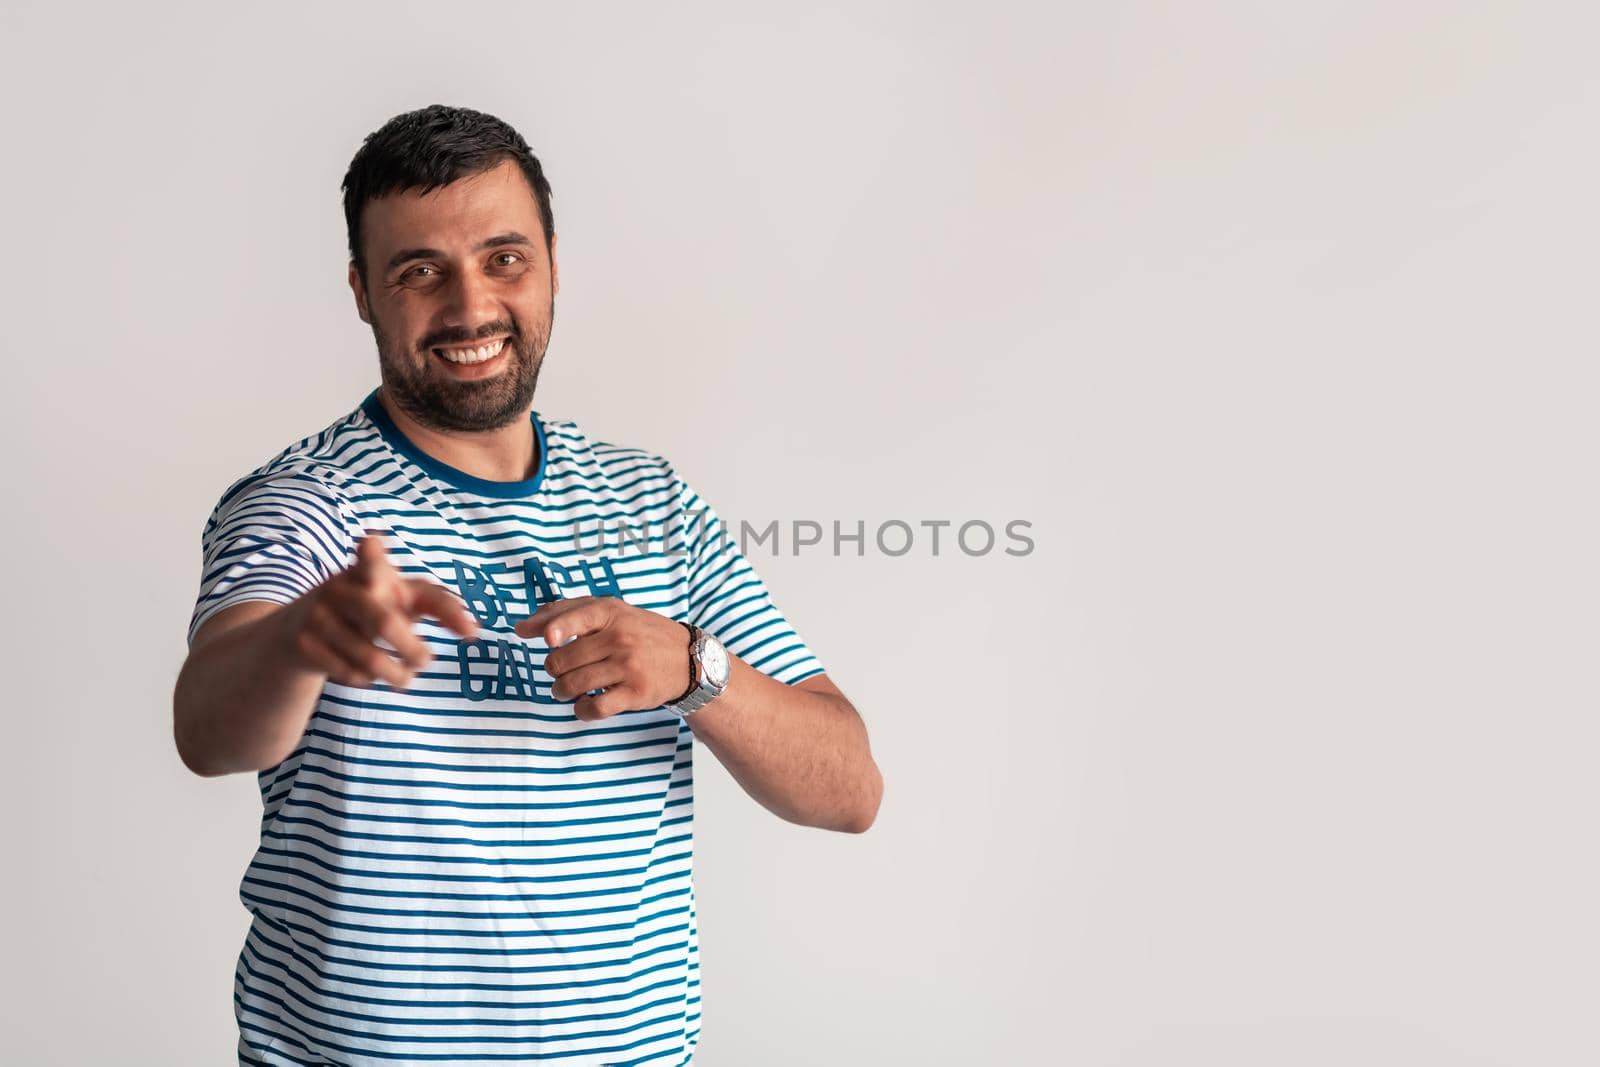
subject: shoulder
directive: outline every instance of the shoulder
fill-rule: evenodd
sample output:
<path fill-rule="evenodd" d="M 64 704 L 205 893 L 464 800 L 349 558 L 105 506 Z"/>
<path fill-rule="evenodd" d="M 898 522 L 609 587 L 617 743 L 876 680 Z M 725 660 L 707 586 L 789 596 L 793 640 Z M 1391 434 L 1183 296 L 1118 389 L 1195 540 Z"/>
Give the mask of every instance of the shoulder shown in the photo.
<path fill-rule="evenodd" d="M 676 486 L 681 484 L 676 470 L 666 457 L 650 449 L 631 444 L 621 443 L 591 434 L 575 420 L 541 414 L 542 427 L 550 460 L 559 462 L 564 459 L 580 470 L 596 471 L 609 477 L 627 476 L 631 479 L 653 476 Z"/>
<path fill-rule="evenodd" d="M 339 419 L 315 433 L 294 441 L 248 472 L 232 481 L 221 495 L 213 512 L 213 520 L 248 503 L 269 498 L 291 501 L 298 499 L 309 505 L 334 513 L 348 509 L 348 460 L 368 436 L 364 427 L 371 428 L 359 410 Z"/>

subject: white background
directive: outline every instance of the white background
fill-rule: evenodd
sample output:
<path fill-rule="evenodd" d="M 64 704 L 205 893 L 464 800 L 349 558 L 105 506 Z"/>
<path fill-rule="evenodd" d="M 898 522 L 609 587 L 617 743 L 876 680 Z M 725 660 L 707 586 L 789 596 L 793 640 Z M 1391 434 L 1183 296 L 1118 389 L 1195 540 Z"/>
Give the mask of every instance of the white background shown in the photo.
<path fill-rule="evenodd" d="M 754 560 L 779 603 L 865 717 L 887 790 L 877 824 L 862 837 L 795 827 L 767 814 L 702 750 L 697 761 L 697 878 L 705 988 L 700 1067 L 742 1064 L 1557 1065 L 1600 1061 L 1596 844 L 1596 279 L 1600 22 L 1590 5 L 1399 3 L 665 5 L 662 4 L 6 5 L 0 77 L 7 104 L 3 228 L 7 581 L 4 762 L 7 1063 L 231 1063 L 232 971 L 248 920 L 236 893 L 259 826 L 254 775 L 199 780 L 175 755 L 170 702 L 197 584 L 201 525 L 228 483 L 353 407 L 377 381 L 376 353 L 348 294 L 338 183 L 362 137 L 395 113 L 439 101 L 497 113 L 525 133 L 552 178 L 562 289 L 536 408 L 606 439 L 662 452 L 730 519 L 1031 521 L 1032 555 L 967 557 L 950 546 L 836 559 L 826 547 Z"/>

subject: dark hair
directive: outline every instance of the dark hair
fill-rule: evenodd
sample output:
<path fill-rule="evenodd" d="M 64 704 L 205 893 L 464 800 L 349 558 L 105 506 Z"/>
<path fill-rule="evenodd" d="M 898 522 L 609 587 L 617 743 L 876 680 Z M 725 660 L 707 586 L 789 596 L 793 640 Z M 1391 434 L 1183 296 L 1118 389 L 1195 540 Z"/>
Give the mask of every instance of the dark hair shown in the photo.
<path fill-rule="evenodd" d="M 551 189 L 540 164 L 521 135 L 503 120 L 475 110 L 435 104 L 396 116 L 367 136 L 351 161 L 342 184 L 344 210 L 351 258 L 364 281 L 366 266 L 361 244 L 361 211 L 368 201 L 415 187 L 424 192 L 470 175 L 486 171 L 508 159 L 516 161 L 537 198 L 548 254 L 552 251 L 553 216 L 550 204 Z"/>

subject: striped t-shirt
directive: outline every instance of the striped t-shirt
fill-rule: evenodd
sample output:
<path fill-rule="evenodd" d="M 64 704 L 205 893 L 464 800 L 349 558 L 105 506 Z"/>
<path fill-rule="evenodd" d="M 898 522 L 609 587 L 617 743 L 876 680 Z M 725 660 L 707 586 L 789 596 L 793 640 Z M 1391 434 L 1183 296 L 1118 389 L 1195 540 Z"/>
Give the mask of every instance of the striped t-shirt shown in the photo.
<path fill-rule="evenodd" d="M 264 810 L 259 845 L 239 887 L 252 921 L 235 969 L 234 998 L 241 1064 L 390 1064 L 399 1062 L 687 1065 L 699 1041 L 701 1010 L 693 866 L 692 730 L 666 707 L 583 722 L 551 694 L 543 640 L 516 636 L 515 623 L 552 598 L 604 594 L 706 629 L 753 667 L 790 685 L 824 669 L 791 627 L 717 515 L 658 454 L 590 439 L 575 423 L 530 413 L 540 456 L 535 476 L 515 483 L 482 480 L 433 459 L 403 435 L 371 392 L 355 411 L 286 449 L 227 489 L 203 528 L 203 571 L 188 638 L 220 609 L 249 599 L 287 603 L 354 562 L 356 542 L 368 528 L 383 531 L 390 559 L 403 575 L 437 581 L 458 594 L 480 622 L 479 638 L 468 643 L 429 618 L 414 627 L 435 656 L 404 691 L 380 681 L 365 690 L 327 682 L 294 754 L 258 775 Z"/>

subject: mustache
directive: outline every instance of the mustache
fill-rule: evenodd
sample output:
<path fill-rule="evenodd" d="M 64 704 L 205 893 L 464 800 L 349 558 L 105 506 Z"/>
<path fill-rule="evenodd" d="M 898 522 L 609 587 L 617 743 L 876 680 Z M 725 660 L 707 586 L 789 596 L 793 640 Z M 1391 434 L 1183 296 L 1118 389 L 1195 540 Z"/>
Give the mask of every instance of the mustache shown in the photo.
<path fill-rule="evenodd" d="M 426 350 L 441 346 L 463 344 L 474 341 L 509 334 L 514 342 L 521 339 L 521 333 L 514 324 L 504 323 L 493 323 L 480 328 L 474 333 L 463 330 L 445 331 L 425 337 L 419 347 Z"/>

